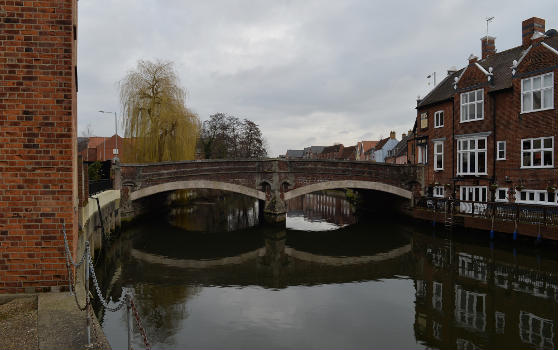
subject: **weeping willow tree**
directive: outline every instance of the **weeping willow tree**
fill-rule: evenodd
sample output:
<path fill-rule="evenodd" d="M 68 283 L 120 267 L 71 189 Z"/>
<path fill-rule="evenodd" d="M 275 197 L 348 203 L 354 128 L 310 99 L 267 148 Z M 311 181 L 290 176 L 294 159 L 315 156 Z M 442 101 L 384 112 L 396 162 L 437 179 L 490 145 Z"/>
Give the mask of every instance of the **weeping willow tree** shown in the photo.
<path fill-rule="evenodd" d="M 130 71 L 120 83 L 120 97 L 123 111 L 126 142 L 124 143 L 123 162 L 154 162 L 188 160 L 194 158 L 197 138 L 200 124 L 198 117 L 185 106 L 185 90 L 179 86 L 179 81 L 171 62 L 154 62 L 139 60 L 136 70 Z"/>

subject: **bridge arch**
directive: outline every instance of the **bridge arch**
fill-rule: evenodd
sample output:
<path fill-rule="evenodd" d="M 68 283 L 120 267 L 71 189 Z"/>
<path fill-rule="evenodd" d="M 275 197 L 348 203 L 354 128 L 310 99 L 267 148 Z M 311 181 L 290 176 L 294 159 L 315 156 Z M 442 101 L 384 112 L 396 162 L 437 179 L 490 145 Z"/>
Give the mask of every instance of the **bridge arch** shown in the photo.
<path fill-rule="evenodd" d="M 241 194 L 261 200 L 265 200 L 266 196 L 264 192 L 246 186 L 217 181 L 203 180 L 190 180 L 186 181 L 177 181 L 154 185 L 137 190 L 130 193 L 130 200 L 132 201 L 155 194 L 169 191 L 189 189 L 211 189 L 232 192 Z"/>
<path fill-rule="evenodd" d="M 363 189 L 380 191 L 393 194 L 408 199 L 412 199 L 412 192 L 399 187 L 378 182 L 353 180 L 342 180 L 338 181 L 326 181 L 308 185 L 291 190 L 284 194 L 284 199 L 287 200 L 303 195 L 314 192 L 333 189 L 346 188 Z"/>

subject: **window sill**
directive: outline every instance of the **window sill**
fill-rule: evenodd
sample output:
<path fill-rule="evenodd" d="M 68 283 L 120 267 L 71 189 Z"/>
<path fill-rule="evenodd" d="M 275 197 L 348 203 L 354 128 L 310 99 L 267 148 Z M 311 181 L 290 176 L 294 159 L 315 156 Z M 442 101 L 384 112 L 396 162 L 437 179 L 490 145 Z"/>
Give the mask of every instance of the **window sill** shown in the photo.
<path fill-rule="evenodd" d="M 481 118 L 470 120 L 460 120 L 460 123 L 466 123 L 478 121 L 484 120 L 484 116 L 483 118 Z"/>
<path fill-rule="evenodd" d="M 476 177 L 481 176 L 487 176 L 487 173 L 456 173 L 456 176 L 478 176 Z"/>
<path fill-rule="evenodd" d="M 495 160 L 500 161 L 504 161 L 507 159 L 505 158 L 498 158 Z"/>
<path fill-rule="evenodd" d="M 445 126 L 443 125 L 439 126 L 435 126 L 434 128 L 436 129 L 438 128 L 442 128 Z"/>
<path fill-rule="evenodd" d="M 548 166 L 521 166 L 520 169 L 551 169 L 555 167 L 552 165 Z"/>
<path fill-rule="evenodd" d="M 529 111 L 523 111 L 519 113 L 521 114 L 526 114 L 539 112 L 544 111 L 550 110 L 554 109 L 554 107 L 551 107 L 547 108 L 541 109 Z"/>

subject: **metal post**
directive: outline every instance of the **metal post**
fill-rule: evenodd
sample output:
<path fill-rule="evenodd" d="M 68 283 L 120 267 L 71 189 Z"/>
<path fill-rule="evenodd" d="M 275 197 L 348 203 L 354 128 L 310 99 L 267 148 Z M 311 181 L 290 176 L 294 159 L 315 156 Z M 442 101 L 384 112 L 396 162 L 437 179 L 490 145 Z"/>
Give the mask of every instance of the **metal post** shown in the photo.
<path fill-rule="evenodd" d="M 132 343 L 133 325 L 131 301 L 131 298 L 129 294 L 126 295 L 127 314 L 127 318 L 128 336 L 128 350 L 132 350 Z"/>
<path fill-rule="evenodd" d="M 89 247 L 89 243 L 87 240 L 85 243 L 86 248 L 84 253 L 86 254 L 84 263 L 85 273 L 85 282 L 86 304 L 86 308 L 90 308 L 89 280 L 89 275 L 90 271 L 89 270 L 90 266 L 89 265 L 89 253 L 90 255 Z M 91 319 L 89 310 L 86 311 L 87 333 L 87 340 L 88 346 L 91 346 L 91 334 L 90 330 L 91 324 Z"/>
<path fill-rule="evenodd" d="M 118 151 L 118 142 L 117 125 L 117 116 L 116 112 L 114 112 L 115 118 L 115 147 Z M 114 157 L 117 157 L 117 155 L 113 154 Z"/>

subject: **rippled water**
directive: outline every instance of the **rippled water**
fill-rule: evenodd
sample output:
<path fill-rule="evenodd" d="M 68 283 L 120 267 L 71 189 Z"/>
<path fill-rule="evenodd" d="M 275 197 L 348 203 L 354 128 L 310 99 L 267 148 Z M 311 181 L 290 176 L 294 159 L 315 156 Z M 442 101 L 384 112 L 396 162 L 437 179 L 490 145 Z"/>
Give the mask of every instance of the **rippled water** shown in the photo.
<path fill-rule="evenodd" d="M 103 253 L 104 259 L 97 269 L 105 293 L 118 300 L 121 288 L 133 291 L 145 327 L 154 349 L 173 348 L 235 348 L 258 347 L 305 348 L 344 347 L 451 348 L 468 349 L 499 348 L 556 348 L 556 334 L 558 294 L 556 247 L 533 247 L 533 241 L 522 241 L 515 245 L 507 241 L 490 243 L 487 236 L 464 232 L 449 234 L 419 225 L 405 224 L 397 220 L 366 215 L 357 217 L 353 206 L 338 193 L 307 195 L 290 202 L 286 228 L 258 225 L 258 203 L 241 197 L 199 202 L 171 210 L 168 217 L 162 216 L 129 229 Z M 96 307 L 97 314 L 113 348 L 126 348 L 126 318 L 124 312 L 110 313 Z M 135 348 L 142 348 L 141 338 L 134 338 Z"/>

